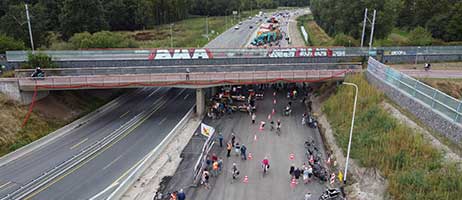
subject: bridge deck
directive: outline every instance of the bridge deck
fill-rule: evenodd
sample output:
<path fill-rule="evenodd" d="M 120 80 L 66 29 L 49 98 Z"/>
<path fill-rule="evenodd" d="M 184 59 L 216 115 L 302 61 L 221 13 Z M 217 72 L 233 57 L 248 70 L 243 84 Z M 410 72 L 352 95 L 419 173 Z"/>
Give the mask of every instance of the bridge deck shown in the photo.
<path fill-rule="evenodd" d="M 339 80 L 343 79 L 346 73 L 361 70 L 359 69 L 329 69 L 325 70 L 290 70 L 242 72 L 198 72 L 189 74 L 190 79 L 186 81 L 186 73 L 169 73 L 147 74 L 127 74 L 105 75 L 69 76 L 55 76 L 47 77 L 41 80 L 36 80 L 29 78 L 18 78 L 19 86 L 22 91 L 34 91 L 35 86 L 37 90 L 60 90 L 83 89 L 118 88 L 128 88 L 150 86 L 158 86 L 181 87 L 197 88 L 228 84 L 256 84 L 281 81 L 286 82 L 310 82 L 332 80 L 330 79 Z"/>

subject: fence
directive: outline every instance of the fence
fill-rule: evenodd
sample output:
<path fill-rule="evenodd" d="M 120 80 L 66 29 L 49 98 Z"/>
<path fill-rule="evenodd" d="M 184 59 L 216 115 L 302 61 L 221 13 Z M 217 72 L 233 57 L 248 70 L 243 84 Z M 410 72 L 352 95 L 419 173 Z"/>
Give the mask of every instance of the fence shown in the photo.
<path fill-rule="evenodd" d="M 59 51 L 40 51 L 49 55 L 56 61 L 102 60 L 130 60 L 175 59 L 197 59 L 201 58 L 205 59 L 212 58 L 249 58 L 272 57 L 294 57 L 347 56 L 374 56 L 383 53 L 383 55 L 427 55 L 450 54 L 462 54 L 462 46 L 432 46 L 428 47 L 380 47 L 370 48 L 350 47 L 311 47 L 289 48 L 279 48 L 259 49 L 255 48 L 229 49 L 184 48 L 176 49 L 117 49 L 95 50 Z M 6 55 L 8 62 L 23 62 L 27 60 L 27 51 L 7 51 Z"/>
<path fill-rule="evenodd" d="M 405 74 L 391 68 L 385 65 L 370 57 L 368 63 L 368 72 L 373 74 L 386 83 L 396 89 L 406 94 L 411 96 L 426 105 L 430 107 L 439 114 L 450 119 L 457 123 L 462 124 L 462 101 L 454 98 L 417 80 Z"/>

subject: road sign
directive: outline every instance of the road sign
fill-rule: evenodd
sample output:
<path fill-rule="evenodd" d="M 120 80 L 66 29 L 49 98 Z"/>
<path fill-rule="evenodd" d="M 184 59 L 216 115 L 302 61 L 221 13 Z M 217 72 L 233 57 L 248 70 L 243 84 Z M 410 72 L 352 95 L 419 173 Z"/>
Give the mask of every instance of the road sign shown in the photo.
<path fill-rule="evenodd" d="M 238 11 L 233 11 L 233 13 L 232 11 L 233 15 L 237 15 L 238 13 Z"/>

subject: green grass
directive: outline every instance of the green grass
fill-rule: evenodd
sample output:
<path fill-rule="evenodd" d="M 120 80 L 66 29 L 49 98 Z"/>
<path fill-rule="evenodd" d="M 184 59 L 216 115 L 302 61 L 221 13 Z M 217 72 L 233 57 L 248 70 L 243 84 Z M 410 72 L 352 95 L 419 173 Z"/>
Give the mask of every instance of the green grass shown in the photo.
<path fill-rule="evenodd" d="M 363 75 L 348 76 L 346 81 L 356 83 L 359 87 L 358 103 L 351 152 L 351 157 L 357 160 L 361 166 L 379 169 L 388 180 L 389 184 L 387 190 L 392 199 L 459 199 L 462 195 L 462 176 L 461 172 L 454 163 L 444 163 L 441 153 L 430 145 L 420 134 L 413 134 L 414 130 L 398 122 L 378 105 L 386 98 L 377 89 L 368 84 Z M 346 153 L 354 94 L 352 87 L 342 86 L 323 104 L 323 110 L 332 126 L 339 145 Z"/>
<path fill-rule="evenodd" d="M 297 20 L 298 27 L 299 26 L 303 25 L 308 34 L 308 45 L 317 46 L 330 46 L 333 44 L 334 40 L 315 22 L 312 15 L 302 15 L 304 16 L 300 16 Z"/>

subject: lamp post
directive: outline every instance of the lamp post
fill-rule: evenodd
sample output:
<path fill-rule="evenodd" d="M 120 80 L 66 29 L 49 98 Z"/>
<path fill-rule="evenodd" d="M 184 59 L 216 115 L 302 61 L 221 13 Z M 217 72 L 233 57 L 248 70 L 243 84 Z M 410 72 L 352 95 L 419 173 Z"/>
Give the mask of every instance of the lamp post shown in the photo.
<path fill-rule="evenodd" d="M 353 83 L 343 82 L 343 84 L 353 86 L 355 87 L 355 96 L 353 109 L 352 120 L 350 130 L 349 140 L 347 152 L 347 156 L 346 161 L 344 174 L 343 179 L 344 184 L 346 184 L 347 172 L 348 167 L 349 159 L 351 144 L 353 128 L 354 124 L 356 107 L 358 92 L 358 87 L 357 85 Z"/>
<path fill-rule="evenodd" d="M 170 34 L 171 38 L 169 39 L 171 39 L 170 43 L 172 44 L 170 45 L 172 49 L 173 47 L 173 28 L 174 24 L 172 24 L 174 23 L 170 24 L 170 28 L 171 36 Z"/>
<path fill-rule="evenodd" d="M 30 2 L 30 0 L 25 0 L 25 7 L 27 20 L 29 33 L 31 44 L 32 52 L 34 52 L 34 45 L 32 33 L 30 19 L 28 5 Z"/>

